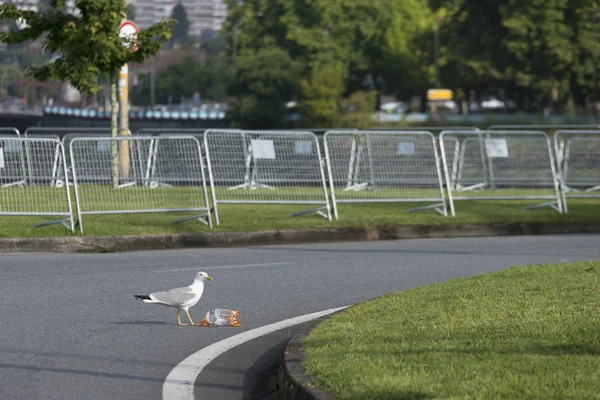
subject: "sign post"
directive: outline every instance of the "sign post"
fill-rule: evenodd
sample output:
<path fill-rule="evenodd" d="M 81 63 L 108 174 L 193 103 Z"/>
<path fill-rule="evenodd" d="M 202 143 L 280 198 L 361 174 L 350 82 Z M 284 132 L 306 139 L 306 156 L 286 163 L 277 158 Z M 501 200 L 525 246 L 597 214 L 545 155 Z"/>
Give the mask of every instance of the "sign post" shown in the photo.
<path fill-rule="evenodd" d="M 427 98 L 431 103 L 432 109 L 432 113 L 437 120 L 438 114 L 438 106 L 437 101 L 447 101 L 453 99 L 453 94 L 452 90 L 446 89 L 429 89 L 427 93 Z"/>
<path fill-rule="evenodd" d="M 128 104 L 128 65 L 124 64 L 119 72 L 119 98 L 120 120 L 120 131 L 122 136 L 127 136 L 129 131 Z M 119 33 L 120 37 L 127 40 L 126 46 L 130 47 L 132 52 L 137 50 L 138 45 L 137 40 L 137 36 L 139 29 L 135 23 L 126 20 L 119 26 Z M 129 150 L 129 141 L 122 141 L 120 144 L 120 161 L 121 173 L 123 177 L 129 176 L 130 169 Z"/>

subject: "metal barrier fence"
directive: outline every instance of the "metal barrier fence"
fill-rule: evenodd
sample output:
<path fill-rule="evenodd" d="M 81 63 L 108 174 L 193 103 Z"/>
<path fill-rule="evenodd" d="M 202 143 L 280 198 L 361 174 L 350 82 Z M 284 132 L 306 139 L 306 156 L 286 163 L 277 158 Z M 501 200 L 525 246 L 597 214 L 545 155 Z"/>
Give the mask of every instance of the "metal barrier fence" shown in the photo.
<path fill-rule="evenodd" d="M 84 134 L 88 136 L 107 135 L 111 134 L 111 128 L 91 128 L 87 127 L 75 128 L 68 128 L 40 127 L 33 127 L 27 129 L 24 133 L 24 137 L 42 137 L 49 136 L 53 137 L 58 136 L 62 142 L 64 136 L 69 135 L 80 135 Z M 128 131 L 119 131 L 122 132 L 127 132 L 129 135 Z"/>
<path fill-rule="evenodd" d="M 414 126 L 412 127 L 394 127 L 390 128 L 382 127 L 383 128 L 375 127 L 370 130 L 385 132 L 390 131 L 398 132 L 399 131 L 424 131 L 432 133 L 435 137 L 436 135 L 444 131 L 456 130 L 459 131 L 479 131 L 480 129 L 476 127 L 450 126 Z"/>
<path fill-rule="evenodd" d="M 382 202 L 433 202 L 434 204 L 413 208 L 407 212 L 432 208 L 446 217 L 447 211 L 443 185 L 443 176 L 436 141 L 432 133 L 421 131 L 359 131 L 357 132 L 329 132 L 325 134 L 325 148 L 330 185 L 334 208 L 334 216 L 338 217 L 337 203 Z"/>
<path fill-rule="evenodd" d="M 74 229 L 72 213 L 72 205 L 68 185 L 52 187 L 52 169 L 46 166 L 54 164 L 55 160 L 60 158 L 64 159 L 64 149 L 57 139 L 46 138 L 0 137 L 0 180 L 2 184 L 0 190 L 0 214 L 17 216 L 41 216 L 64 217 L 59 219 L 37 223 L 34 227 L 61 223 L 72 231 Z M 23 156 L 25 147 L 28 151 L 29 175 L 24 178 L 24 171 Z M 13 176 L 19 176 L 23 178 L 16 186 Z M 67 166 L 63 163 L 58 166 L 64 171 Z"/>
<path fill-rule="evenodd" d="M 564 211 L 568 213 L 567 198 L 596 198 L 600 197 L 600 130 L 558 130 L 554 137 L 555 150 L 561 183 L 561 189 Z"/>
<path fill-rule="evenodd" d="M 199 141 L 201 148 L 201 152 L 203 159 L 203 161 L 207 166 L 206 153 L 204 146 L 204 134 L 207 129 L 187 129 L 165 128 L 166 129 L 158 128 L 145 128 L 138 130 L 137 134 L 143 136 L 167 137 L 170 136 L 189 136 L 194 137 Z M 154 142 L 149 149 L 148 162 L 150 166 L 148 173 L 147 179 L 152 179 L 154 171 L 156 170 L 157 162 L 156 156 L 158 149 L 158 142 Z M 169 141 L 162 144 L 168 146 Z"/>
<path fill-rule="evenodd" d="M 0 165 L 5 165 L 0 168 L 0 187 L 23 186 L 27 184 L 27 180 L 26 157 L 24 148 L 19 141 L 4 141 L 0 150 Z M 20 138 L 21 136 L 17 128 L 0 128 L 0 138 Z"/>
<path fill-rule="evenodd" d="M 280 132 L 278 133 L 285 132 L 310 132 L 316 135 L 319 142 L 320 148 L 324 149 L 324 141 L 324 137 L 325 133 L 334 131 L 337 132 L 355 132 L 359 130 L 355 128 L 333 128 L 329 129 L 315 128 L 308 128 L 306 129 L 297 129 L 275 130 L 260 130 L 260 132 Z M 324 158 L 324 150 L 323 149 L 322 155 Z"/>
<path fill-rule="evenodd" d="M 596 124 L 583 124 L 579 125 L 573 124 L 541 124 L 537 125 L 493 125 L 488 128 L 488 130 L 501 131 L 541 131 L 547 134 L 552 141 L 557 131 L 564 130 L 596 130 L 600 129 L 600 125 Z"/>
<path fill-rule="evenodd" d="M 487 131 L 483 132 L 463 131 L 448 131 L 440 133 L 440 143 L 452 216 L 455 216 L 454 200 L 553 200 L 553 201 L 527 207 L 524 209 L 549 206 L 562 213 L 559 179 L 549 138 L 544 132 L 528 131 Z M 467 195 L 456 196 L 455 192 L 468 193 Z"/>
<path fill-rule="evenodd" d="M 26 130 L 24 134 L 27 137 L 35 137 L 56 138 L 60 140 L 65 150 L 66 163 L 67 167 L 66 171 L 69 178 L 69 184 L 73 185 L 71 174 L 72 164 L 69 151 L 68 151 L 70 142 L 73 138 L 80 137 L 110 137 L 112 133 L 110 128 L 63 128 L 41 127 L 34 127 Z M 57 168 L 63 160 L 57 159 L 52 167 L 55 179 L 51 183 L 60 185 L 65 182 L 65 177 L 61 169 Z M 119 136 L 131 136 L 130 131 L 120 129 L 118 132 Z M 106 151 L 99 148 L 98 151 Z M 28 169 L 32 168 L 28 165 Z M 46 166 L 39 166 L 43 168 Z"/>
<path fill-rule="evenodd" d="M 544 131 L 549 130 L 553 131 L 560 130 L 588 129 L 599 129 L 600 125 L 596 124 L 579 125 L 573 124 L 541 124 L 539 125 L 492 125 L 487 128 L 487 130 L 499 130 L 503 131 L 520 130 L 518 131 L 529 130 Z"/>
<path fill-rule="evenodd" d="M 207 129 L 201 128 L 196 129 L 190 128 L 183 128 L 179 129 L 175 128 L 142 128 L 137 131 L 138 134 L 143 135 L 159 136 L 164 135 L 178 135 L 182 136 L 187 135 L 191 135 L 197 137 L 202 137 Z"/>
<path fill-rule="evenodd" d="M 119 138 L 103 137 L 81 137 L 73 138 L 70 143 L 70 153 L 80 229 L 83 233 L 82 215 L 109 214 L 175 212 L 189 212 L 195 214 L 172 222 L 176 223 L 196 219 L 212 227 L 205 175 L 199 142 L 196 138 L 187 136 L 170 136 L 166 137 L 123 137 Z M 140 154 L 150 155 L 152 146 L 159 146 L 156 154 L 157 166 L 151 179 L 149 158 L 139 159 Z M 113 182 L 116 171 L 119 179 Z M 114 161 L 111 152 L 118 157 Z"/>
<path fill-rule="evenodd" d="M 315 204 L 316 208 L 295 213 L 294 216 L 315 212 L 331 221 L 331 213 L 319 143 L 316 136 L 310 132 L 290 132 L 219 130 L 208 130 L 205 134 L 205 146 L 208 162 L 215 217 L 218 225 L 218 204 L 225 203 L 238 204 L 243 203 L 266 204 Z"/>
<path fill-rule="evenodd" d="M 76 138 L 111 138 L 112 132 L 108 129 L 103 129 L 103 130 L 76 132 L 70 132 L 62 135 L 61 141 L 65 149 L 69 149 L 71 141 Z M 137 168 L 131 169 L 131 173 L 134 175 L 143 169 L 145 161 L 148 155 L 142 152 L 143 150 L 135 147 L 137 142 L 123 141 L 125 142 L 120 142 L 120 146 L 124 148 L 120 150 L 120 154 L 126 155 L 129 150 L 127 146 L 133 146 L 132 151 L 132 155 L 136 155 L 131 162 L 137 163 Z M 96 151 L 100 153 L 110 153 L 110 144 L 101 140 L 97 145 Z M 72 162 L 70 152 L 66 151 L 67 163 L 67 174 L 71 177 L 72 175 Z M 119 130 L 119 137 L 131 137 L 131 132 L 127 130 Z M 60 182 L 63 176 L 58 176 L 56 181 Z M 71 178 L 68 180 L 73 184 L 73 179 Z M 101 166 L 97 166 L 98 170 L 102 168 Z M 124 173 L 128 176 L 128 171 Z M 125 165 L 130 166 L 128 164 L 122 163 Z M 94 170 L 94 168 L 90 168 L 90 170 Z"/>

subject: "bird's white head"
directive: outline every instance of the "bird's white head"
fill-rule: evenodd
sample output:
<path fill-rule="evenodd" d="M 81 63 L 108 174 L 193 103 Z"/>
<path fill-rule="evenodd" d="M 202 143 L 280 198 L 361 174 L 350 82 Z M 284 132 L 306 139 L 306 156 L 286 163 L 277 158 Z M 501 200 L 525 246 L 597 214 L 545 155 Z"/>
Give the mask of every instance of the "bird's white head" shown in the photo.
<path fill-rule="evenodd" d="M 195 279 L 201 281 L 207 280 L 212 281 L 213 279 L 205 272 L 198 272 L 196 275 Z"/>

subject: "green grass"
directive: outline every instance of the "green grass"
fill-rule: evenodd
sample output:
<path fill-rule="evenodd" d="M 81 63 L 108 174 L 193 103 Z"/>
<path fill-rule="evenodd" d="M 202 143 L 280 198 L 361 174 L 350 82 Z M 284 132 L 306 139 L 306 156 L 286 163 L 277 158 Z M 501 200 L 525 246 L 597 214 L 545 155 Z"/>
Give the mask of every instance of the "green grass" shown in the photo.
<path fill-rule="evenodd" d="M 317 207 L 313 205 L 279 205 L 219 204 L 220 225 L 212 231 L 254 231 L 258 230 L 345 227 L 373 227 L 378 226 L 462 223 L 563 222 L 600 222 L 600 199 L 571 199 L 569 203 L 569 214 L 561 215 L 548 207 L 522 211 L 523 207 L 543 201 L 518 200 L 512 201 L 496 200 L 455 202 L 457 216 L 445 218 L 431 209 L 407 214 L 408 209 L 432 203 L 359 203 L 339 205 L 339 220 L 330 222 L 314 213 L 291 218 L 293 213 Z M 208 227 L 197 221 L 190 221 L 172 225 L 173 220 L 195 214 L 191 213 L 154 213 L 148 214 L 83 215 L 84 236 L 176 233 L 210 231 Z M 100 198 L 83 202 L 85 209 L 103 208 L 110 209 L 116 204 L 128 204 L 127 196 L 137 196 L 131 204 L 149 208 L 182 207 L 195 200 L 196 206 L 203 206 L 202 191 L 188 188 L 170 188 L 144 189 L 147 193 L 142 197 L 139 189 L 127 188 L 115 192 L 105 188 L 82 185 L 82 196 L 89 189 L 97 190 Z M 31 225 L 53 218 L 41 216 L 36 217 L 1 216 L 0 237 L 45 237 L 70 235 L 68 231 L 61 225 L 49 226 L 33 229 Z M 4 188 L 0 190 L 0 200 L 6 208 L 19 209 L 29 204 L 59 204 L 64 203 L 65 191 L 44 187 L 36 187 L 28 191 L 18 188 Z M 547 192 L 517 191 L 497 191 L 495 195 L 540 194 Z M 305 193 L 313 199 L 317 198 L 318 190 L 306 188 Z M 252 195 L 266 194 L 271 195 L 273 191 L 257 190 Z M 375 191 L 363 191 L 358 196 L 371 196 Z M 72 195 L 74 211 L 76 196 Z M 295 191 L 289 191 L 289 195 L 295 195 Z M 71 235 L 80 235 L 78 230 Z M 243 191 L 235 191 L 236 196 Z"/>
<path fill-rule="evenodd" d="M 335 394 L 337 399 L 497 399 L 600 399 L 600 262 L 581 262 L 513 268 L 470 278 L 465 278 L 388 295 L 353 307 L 320 324 L 305 340 L 305 366 L 309 374 L 316 376 L 318 386 Z"/>

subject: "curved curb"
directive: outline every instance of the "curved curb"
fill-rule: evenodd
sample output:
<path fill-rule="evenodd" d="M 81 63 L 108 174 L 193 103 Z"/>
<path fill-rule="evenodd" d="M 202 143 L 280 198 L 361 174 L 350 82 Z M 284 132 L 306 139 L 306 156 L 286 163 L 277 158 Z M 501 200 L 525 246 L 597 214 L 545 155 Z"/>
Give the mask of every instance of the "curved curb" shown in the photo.
<path fill-rule="evenodd" d="M 302 331 L 291 338 L 287 345 L 279 367 L 277 373 L 278 398 L 282 400 L 333 400 L 335 396 L 318 388 L 315 382 L 315 378 L 307 374 L 302 362 L 304 361 L 304 354 L 302 342 L 316 326 L 325 320 L 336 315 L 345 310 L 341 310 L 320 318 L 308 325 Z"/>
<path fill-rule="evenodd" d="M 121 252 L 127 251 L 242 246 L 331 242 L 413 239 L 530 235 L 576 233 L 600 233 L 600 222 L 590 222 L 558 223 L 468 224 L 420 225 L 337 228 L 290 230 L 277 230 L 250 232 L 207 232 L 159 235 L 106 236 L 98 237 L 89 236 L 77 237 L 37 238 L 0 238 L 0 252 L 45 252 L 76 253 Z"/>

